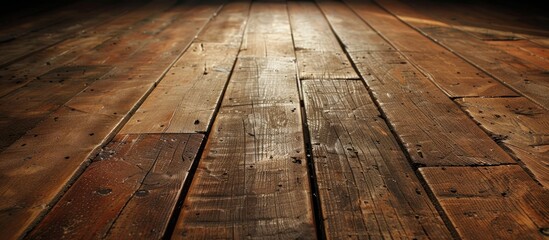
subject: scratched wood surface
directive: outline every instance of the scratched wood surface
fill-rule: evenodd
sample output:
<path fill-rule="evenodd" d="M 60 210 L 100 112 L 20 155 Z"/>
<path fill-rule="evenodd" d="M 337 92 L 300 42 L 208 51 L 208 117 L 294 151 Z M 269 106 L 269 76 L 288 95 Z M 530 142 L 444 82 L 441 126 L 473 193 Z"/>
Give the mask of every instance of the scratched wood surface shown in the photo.
<path fill-rule="evenodd" d="M 547 108 L 549 59 L 549 34 L 545 13 L 534 5 L 447 1 L 357 0 L 278 1 L 274 0 L 178 0 L 102 1 L 80 0 L 42 3 L 22 9 L 1 8 L 0 27 L 0 235 L 2 239 L 442 239 L 545 239 L 549 234 L 549 116 Z"/>
<path fill-rule="evenodd" d="M 210 18 L 218 9 L 219 5 L 193 6 L 182 3 L 165 14 L 179 13 L 179 17 L 171 26 L 156 34 L 156 38 L 140 51 L 132 56 L 132 63 L 127 62 L 103 79 L 94 82 L 3 151 L 0 155 L 0 168 L 2 172 L 0 206 L 3 210 L 0 214 L 1 235 L 10 238 L 23 234 L 32 223 L 50 207 L 51 202 L 66 188 L 66 184 L 77 174 L 104 142 L 110 138 L 134 107 L 149 91 L 178 56 L 190 43 L 200 28 L 208 22 Z M 173 41 L 166 45 L 164 41 Z"/>

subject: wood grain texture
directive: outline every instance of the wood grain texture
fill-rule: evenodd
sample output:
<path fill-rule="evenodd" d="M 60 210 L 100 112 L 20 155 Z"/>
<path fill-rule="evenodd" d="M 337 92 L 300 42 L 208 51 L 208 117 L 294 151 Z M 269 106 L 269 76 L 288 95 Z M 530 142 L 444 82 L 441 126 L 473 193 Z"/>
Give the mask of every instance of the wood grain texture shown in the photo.
<path fill-rule="evenodd" d="M 42 213 L 50 208 L 49 204 L 57 197 L 71 180 L 97 151 L 127 119 L 127 116 L 147 94 L 164 73 L 175 61 L 189 44 L 201 28 L 218 9 L 220 5 L 213 5 L 192 7 L 184 5 L 180 5 L 172 10 L 180 12 L 180 16 L 172 27 L 163 31 L 139 53 L 132 55 L 132 61 L 119 67 L 101 80 L 96 81 L 31 130 L 0 154 L 0 168 L 1 174 L 0 189 L 3 189 L 0 196 L 0 225 L 4 226 L 0 231 L 0 235 L 10 239 L 20 236 Z"/>
<path fill-rule="evenodd" d="M 480 235 L 484 239 L 545 239 L 544 233 L 549 226 L 549 192 L 544 188 L 538 185 L 518 166 L 506 166 L 476 167 L 420 168 L 420 170 L 437 199 L 461 237 L 465 239 L 477 239 Z"/>
<path fill-rule="evenodd" d="M 414 163 L 422 165 L 434 166 L 439 165 L 487 165 L 505 163 L 515 163 L 510 157 L 441 91 L 415 68 L 396 50 L 383 49 L 377 50 L 378 46 L 385 46 L 385 42 L 380 36 L 374 37 L 373 30 L 362 23 L 361 29 L 365 36 L 354 36 L 348 33 L 347 23 L 362 21 L 346 6 L 335 2 L 321 2 L 320 5 L 335 31 L 339 35 L 346 46 L 351 58 L 364 78 L 385 115 L 408 151 Z M 355 49 L 351 46 L 362 46 Z M 353 27 L 353 31 L 359 30 Z"/>
<path fill-rule="evenodd" d="M 265 1 L 260 4 L 252 5 L 252 9 L 250 12 L 249 20 L 243 40 L 242 47 L 238 57 L 290 57 L 295 58 L 294 48 L 293 43 L 286 5 L 274 2 Z"/>
<path fill-rule="evenodd" d="M 225 93 L 221 107 L 215 120 L 207 143 L 182 209 L 173 238 L 246 238 L 261 239 L 314 238 L 315 232 L 307 171 L 298 93 L 294 53 L 288 16 L 285 3 L 265 2 L 254 2 L 251 7 L 249 20 L 240 54 Z M 285 39 L 279 44 L 269 44 L 264 41 L 248 41 L 251 39 Z M 292 56 L 282 58 L 276 56 Z"/>
<path fill-rule="evenodd" d="M 522 60 L 496 48 L 485 42 L 467 33 L 449 26 L 440 25 L 436 26 L 426 23 L 419 23 L 415 21 L 408 21 L 409 18 L 415 18 L 424 19 L 428 17 L 395 0 L 375 0 L 391 12 L 420 31 L 425 35 L 452 51 L 475 66 L 481 69 L 521 94 L 547 109 L 549 109 L 549 91 L 549 81 L 547 81 L 547 69 L 540 68 L 533 64 Z M 402 18 L 405 14 L 407 18 Z"/>
<path fill-rule="evenodd" d="M 313 155 L 326 233 L 329 239 L 358 238 L 414 239 L 452 239 L 449 232 L 408 162 L 370 97 L 366 88 L 361 81 L 306 80 L 302 82 L 308 124 L 313 151 Z"/>
<path fill-rule="evenodd" d="M 76 9 L 66 18 L 56 24 L 44 27 L 28 33 L 6 42 L 0 44 L 0 52 L 3 52 L 0 56 L 0 66 L 4 66 L 37 51 L 50 47 L 72 37 L 82 31 L 84 31 L 88 28 L 104 23 L 121 13 L 131 8 L 131 3 L 119 5 L 88 2 L 87 4 L 83 4 L 82 9 Z"/>
<path fill-rule="evenodd" d="M 117 135 L 101 152 L 84 172 L 40 223 L 26 238 L 31 239 L 89 239 L 93 238 L 122 239 L 138 238 L 158 239 L 163 236 L 167 225 L 180 193 L 184 181 L 201 144 L 204 135 L 198 134 L 133 134 L 131 135 Z"/>
<path fill-rule="evenodd" d="M 392 15 L 384 10 L 374 3 L 370 1 L 360 1 L 353 0 L 347 1 L 349 6 L 365 21 L 406 57 L 410 63 L 414 64 L 450 97 L 477 96 L 518 96 L 515 92 L 503 85 L 499 82 L 468 63 L 443 47 L 437 44 L 414 29 L 408 26 Z"/>
<path fill-rule="evenodd" d="M 537 66 L 544 69 L 549 69 L 549 49 L 527 40 L 518 40 L 514 41 L 488 41 L 491 45 L 504 51 L 514 56 Z"/>
<path fill-rule="evenodd" d="M 222 104 L 213 126 L 204 152 L 186 199 L 173 238 L 228 238 L 279 239 L 298 238 L 307 239 L 314 238 L 315 232 L 307 171 L 295 68 L 293 59 L 258 58 L 239 59 Z"/>
<path fill-rule="evenodd" d="M 549 187 L 549 112 L 525 98 L 464 98 L 457 101 L 482 127 L 492 134 L 492 138 L 500 142 L 512 152 L 519 160 L 523 162 L 541 184 L 545 187 Z"/>
<path fill-rule="evenodd" d="M 4 96 L 15 90 L 20 88 L 33 81 L 40 80 L 41 75 L 60 67 L 70 64 L 74 66 L 76 60 L 85 56 L 89 56 L 91 52 L 95 52 L 94 47 L 108 41 L 112 44 L 112 40 L 125 35 L 137 28 L 148 22 L 147 18 L 159 13 L 173 4 L 171 0 L 167 1 L 155 1 L 118 16 L 104 24 L 99 25 L 81 33 L 56 45 L 33 54 L 10 65 L 0 69 L 0 96 Z"/>
<path fill-rule="evenodd" d="M 298 66 L 299 79 L 360 79 L 357 75 L 338 42 L 321 12 L 313 2 L 289 2 L 288 7 L 290 16 L 292 31 Z"/>
<path fill-rule="evenodd" d="M 120 133 L 156 133 L 160 132 L 183 133 L 206 132 L 211 124 L 215 110 L 220 103 L 222 95 L 239 51 L 250 2 L 238 2 L 226 5 L 216 18 L 212 20 L 191 46 L 174 65 L 160 83 L 123 128 Z"/>
<path fill-rule="evenodd" d="M 4 149 L 28 131 L 44 118 L 62 106 L 97 80 L 108 78 L 107 73 L 114 68 L 119 68 L 136 54 L 143 50 L 142 48 L 154 40 L 154 37 L 175 20 L 176 12 L 158 13 L 172 4 L 165 3 L 149 10 L 155 14 L 141 24 L 130 25 L 133 31 L 127 31 L 113 38 L 101 39 L 102 43 L 89 52 L 65 64 L 37 77 L 21 88 L 15 90 L 1 98 L 0 113 L 1 124 L 0 132 L 7 136 L 0 141 L 0 149 Z M 19 108 L 13 109 L 13 104 L 17 104 Z M 147 14 L 140 17 L 147 17 Z"/>

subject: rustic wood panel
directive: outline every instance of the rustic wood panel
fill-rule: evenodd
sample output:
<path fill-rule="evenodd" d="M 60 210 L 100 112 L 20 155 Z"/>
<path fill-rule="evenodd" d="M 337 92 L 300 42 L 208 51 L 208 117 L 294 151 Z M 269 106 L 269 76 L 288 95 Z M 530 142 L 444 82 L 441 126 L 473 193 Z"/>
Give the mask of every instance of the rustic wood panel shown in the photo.
<path fill-rule="evenodd" d="M 410 61 L 414 64 L 450 97 L 477 96 L 516 96 L 516 93 L 499 82 L 468 63 L 454 54 L 408 26 L 392 15 L 384 10 L 374 3 L 370 1 L 360 1 L 352 0 L 347 3 L 356 13 L 406 57 Z"/>
<path fill-rule="evenodd" d="M 33 81 L 1 98 L 2 102 L 0 106 L 1 122 L 0 132 L 9 137 L 0 141 L 0 150 L 8 146 L 34 126 L 49 114 L 60 107 L 97 80 L 107 77 L 106 74 L 112 69 L 127 63 L 135 54 L 140 52 L 144 46 L 153 41 L 156 36 L 175 21 L 178 12 L 170 11 L 152 17 L 141 25 L 134 25 L 132 30 L 105 41 L 94 49 L 65 65 L 54 69 L 45 74 L 38 77 Z M 13 109 L 13 104 L 17 104 L 19 108 Z"/>
<path fill-rule="evenodd" d="M 292 31 L 298 66 L 298 72 L 300 79 L 359 79 L 359 78 L 332 32 L 329 25 L 324 17 L 317 7 L 313 2 L 289 2 L 289 9 Z"/>
<path fill-rule="evenodd" d="M 449 232 L 408 162 L 370 97 L 362 81 L 351 81 L 309 80 L 302 82 L 308 123 L 313 152 L 314 161 L 326 234 L 331 239 L 356 238 L 419 239 L 452 239 Z"/>
<path fill-rule="evenodd" d="M 266 1 L 253 6 L 255 10 L 250 12 L 249 21 L 243 40 L 241 49 L 238 57 L 290 57 L 295 58 L 294 48 L 293 43 L 286 5 L 279 4 L 279 3 Z M 264 14 L 264 12 L 269 12 L 269 14 Z"/>
<path fill-rule="evenodd" d="M 213 127 L 185 202 L 174 234 L 175 238 L 240 238 L 249 237 L 258 239 L 269 238 L 313 238 L 315 233 L 306 164 L 304 144 L 296 80 L 296 73 L 293 59 L 259 58 L 239 59 Z M 248 82 L 256 82 L 252 86 Z"/>
<path fill-rule="evenodd" d="M 373 51 L 387 43 L 380 37 L 375 38 L 372 34 L 373 30 L 363 23 L 361 27 L 352 29 L 354 34 L 358 29 L 364 32 L 364 37 L 348 33 L 348 23 L 361 21 L 347 6 L 336 2 L 321 2 L 320 5 L 336 33 L 340 36 L 356 66 L 368 85 L 385 115 L 408 151 L 414 163 L 428 165 L 486 165 L 515 162 L 486 134 L 451 100 L 415 68 L 396 50 L 381 49 L 381 51 Z M 355 49 L 351 46 L 362 46 Z"/>
<path fill-rule="evenodd" d="M 50 208 L 51 203 L 86 163 L 88 158 L 93 155 L 104 142 L 127 120 L 127 116 L 151 90 L 155 84 L 187 47 L 198 32 L 218 9 L 220 5 L 206 5 L 194 7 L 180 5 L 172 10 L 181 14 L 171 27 L 156 35 L 155 41 L 148 44 L 125 65 L 119 67 L 105 78 L 95 82 L 35 127 L 0 154 L 0 169 L 2 173 L 0 187 L 3 191 L 0 196 L 0 225 L 5 226 L 0 230 L 0 234 L 9 239 L 19 236 L 46 210 Z"/>
<path fill-rule="evenodd" d="M 519 40 L 515 41 L 487 41 L 492 45 L 516 57 L 528 62 L 536 65 L 541 68 L 549 70 L 549 49 L 538 45 L 530 41 L 526 40 Z"/>
<path fill-rule="evenodd" d="M 518 166 L 511 166 L 472 167 L 424 168 L 420 169 L 429 186 L 461 237 L 465 239 L 478 239 L 480 235 L 484 239 L 545 239 L 549 225 L 549 192 L 544 188 L 538 185 Z"/>
<path fill-rule="evenodd" d="M 505 147 L 509 148 L 516 157 L 523 162 L 545 188 L 549 186 L 549 112 L 525 98 L 466 98 L 464 99 L 459 99 L 458 103 L 472 116 L 474 120 L 480 123 L 482 127 L 492 134 L 492 138 L 502 143 Z"/>
<path fill-rule="evenodd" d="M 91 52 L 95 52 L 94 47 L 110 40 L 123 36 L 149 22 L 148 18 L 165 10 L 174 3 L 170 0 L 168 1 L 152 2 L 127 13 L 119 16 L 110 21 L 92 28 L 87 31 L 54 46 L 35 53 L 32 55 L 0 69 L 0 96 L 4 96 L 15 90 L 20 88 L 33 81 L 40 80 L 40 76 L 56 68 L 62 67 L 68 64 L 75 65 L 74 61 L 89 56 Z"/>
<path fill-rule="evenodd" d="M 140 237 L 138 238 L 157 239 L 162 237 L 181 191 L 182 185 L 195 158 L 203 138 L 202 134 L 135 134 L 127 135 L 123 134 L 116 136 L 112 142 L 107 145 L 84 172 L 34 230 L 26 238 L 31 239 L 66 239 L 99 238 L 118 239 Z"/>
<path fill-rule="evenodd" d="M 12 40 L 0 44 L 0 52 L 3 52 L 0 56 L 0 67 L 6 65 L 35 52 L 52 46 L 63 41 L 88 28 L 100 24 L 104 23 L 126 10 L 124 6 L 131 9 L 131 4 L 113 5 L 115 4 L 101 4 L 90 2 L 83 8 L 87 10 L 74 11 L 70 16 L 56 24 L 41 28 Z"/>
<path fill-rule="evenodd" d="M 419 23 L 415 21 L 408 21 L 409 18 L 417 18 L 422 19 L 429 18 L 422 14 L 411 9 L 405 5 L 393 0 L 376 0 L 380 3 L 387 9 L 401 19 L 414 27 L 430 38 L 457 54 L 475 66 L 483 70 L 523 95 L 547 109 L 549 109 L 549 94 L 549 81 L 547 81 L 547 70 L 539 68 L 535 65 L 510 55 L 467 33 L 448 26 L 433 26 L 428 23 Z M 403 18 L 404 14 L 407 18 Z"/>
<path fill-rule="evenodd" d="M 217 17 L 207 26 L 190 47 L 174 65 L 160 83 L 123 128 L 120 133 L 149 133 L 160 132 L 183 133 L 206 132 L 212 121 L 214 112 L 220 102 L 222 94 L 230 75 L 238 53 L 249 9 L 249 2 L 239 2 L 226 5 Z"/>

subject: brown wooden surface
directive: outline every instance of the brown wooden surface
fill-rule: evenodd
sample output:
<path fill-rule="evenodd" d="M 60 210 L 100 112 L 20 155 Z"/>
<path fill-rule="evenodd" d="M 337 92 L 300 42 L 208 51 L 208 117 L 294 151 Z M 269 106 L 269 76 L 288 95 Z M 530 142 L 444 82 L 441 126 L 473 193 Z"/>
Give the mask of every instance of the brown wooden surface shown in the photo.
<path fill-rule="evenodd" d="M 119 124 L 123 123 L 133 108 L 149 91 L 180 54 L 190 43 L 196 34 L 217 10 L 219 5 L 198 6 L 194 8 L 183 4 L 173 8 L 171 12 L 179 12 L 180 16 L 173 26 L 159 33 L 153 42 L 149 43 L 144 50 L 132 56 L 132 61 L 118 68 L 104 79 L 96 81 L 31 130 L 0 154 L 0 169 L 3 173 L 0 187 L 3 191 L 0 197 L 0 224 L 4 226 L 0 231 L 0 235 L 10 238 L 21 235 L 35 220 L 42 213 L 49 208 L 51 203 L 86 163 L 88 158 L 119 128 Z M 173 41 L 168 46 L 164 41 Z"/>
<path fill-rule="evenodd" d="M 480 237 L 484 239 L 545 239 L 549 225 L 549 192 L 537 184 L 518 166 L 491 166 L 489 167 L 475 167 L 424 168 L 420 170 L 437 199 L 460 235 L 465 239 L 476 239 Z"/>
<path fill-rule="evenodd" d="M 423 22 L 411 20 L 409 18 L 420 19 L 429 18 L 423 14 L 396 0 L 375 0 L 380 4 L 401 19 L 417 29 L 427 36 L 455 53 L 473 65 L 481 69 L 521 94 L 547 109 L 549 109 L 549 91 L 549 82 L 547 79 L 546 69 L 537 67 L 537 66 L 500 50 L 481 40 L 465 32 L 447 25 L 434 25 L 428 22 Z"/>
<path fill-rule="evenodd" d="M 0 96 L 4 96 L 15 90 L 25 86 L 30 82 L 40 80 L 40 76 L 56 68 L 70 64 L 74 65 L 73 61 L 90 56 L 89 52 L 93 52 L 98 51 L 94 48 L 105 42 L 113 43 L 112 40 L 132 32 L 134 28 L 138 28 L 148 22 L 147 18 L 165 10 L 173 4 L 172 0 L 151 2 L 125 14 L 123 14 L 108 22 L 90 29 L 88 34 L 84 33 L 51 47 L 38 52 L 5 67 L 0 70 Z"/>
<path fill-rule="evenodd" d="M 384 37 L 395 49 L 401 52 L 410 63 L 414 64 L 450 97 L 475 97 L 480 96 L 484 97 L 495 96 L 516 96 L 516 93 L 452 53 L 403 23 L 397 18 L 392 16 L 372 1 L 346 1 L 353 10 L 374 29 Z"/>
<path fill-rule="evenodd" d="M 87 169 L 69 189 L 38 226 L 26 238 L 31 239 L 89 239 L 93 238 L 124 239 L 134 238 L 151 239 L 158 239 L 163 236 L 172 212 L 178 199 L 182 185 L 195 158 L 203 138 L 202 134 L 122 134 L 115 137 L 101 152 Z"/>
<path fill-rule="evenodd" d="M 196 238 L 214 239 L 221 238 L 252 238 L 256 239 L 273 238 L 312 239 L 315 235 L 311 194 L 307 170 L 297 84 L 297 75 L 294 58 L 262 57 L 284 52 L 273 49 L 280 46 L 263 45 L 255 46 L 249 42 L 241 48 L 248 50 L 238 59 L 219 112 L 214 123 L 197 170 L 184 203 L 173 237 L 177 239 Z M 261 35 L 263 31 L 276 22 L 273 35 L 292 36 L 285 3 L 268 3 L 259 2 L 252 4 L 249 21 L 244 39 L 250 34 L 256 36 Z M 253 49 L 267 48 L 261 53 Z M 257 57 L 248 57 L 256 53 Z"/>
<path fill-rule="evenodd" d="M 5 239 L 181 239 L 251 238 L 256 239 L 541 239 L 549 237 L 547 189 L 549 118 L 543 104 L 547 79 L 549 36 L 543 11 L 523 3 L 514 8 L 497 3 L 383 0 L 369 1 L 212 1 L 186 0 L 100 1 L 80 0 L 66 5 L 30 6 L 19 14 L 14 10 L 0 17 L 0 48 L 7 62 L 0 69 L 0 238 Z"/>
<path fill-rule="evenodd" d="M 191 46 L 174 65 L 160 83 L 123 128 L 120 133 L 156 133 L 160 132 L 183 133 L 206 132 L 210 126 L 213 119 L 214 112 L 221 101 L 221 94 L 225 87 L 239 51 L 244 28 L 247 18 L 249 6 L 249 2 L 238 2 L 226 5 L 217 17 L 212 20 Z"/>
<path fill-rule="evenodd" d="M 359 81 L 308 80 L 303 82 L 304 98 L 318 184 L 322 206 L 326 235 L 331 239 L 358 238 L 414 239 L 451 239 L 451 236 L 434 206 L 427 195 L 391 133 L 371 99 L 365 86 Z"/>
<path fill-rule="evenodd" d="M 337 39 L 331 32 L 330 27 L 325 18 L 313 2 L 289 2 L 288 5 L 292 29 L 292 31 L 298 66 L 299 79 L 360 79 L 357 75 L 342 49 Z"/>
<path fill-rule="evenodd" d="M 381 108 L 403 143 L 414 162 L 418 164 L 433 166 L 440 165 L 486 165 L 515 162 L 471 120 L 444 94 L 418 70 L 409 64 L 408 60 L 397 51 L 389 47 L 384 47 L 379 51 L 374 51 L 381 46 L 386 46 L 386 42 L 380 37 L 373 37 L 373 30 L 364 23 L 348 8 L 342 3 L 327 1 L 322 1 L 320 5 L 332 26 L 348 49 L 350 56 L 368 85 Z M 357 22 L 351 33 L 346 26 L 350 22 Z M 356 35 L 355 31 L 364 32 L 364 37 Z M 355 49 L 351 46 L 362 46 Z"/>
<path fill-rule="evenodd" d="M 466 98 L 458 101 L 473 118 L 476 121 L 480 123 L 482 127 L 492 134 L 492 138 L 500 142 L 506 147 L 521 161 L 522 161 L 544 187 L 549 187 L 549 112 L 528 100 L 524 98 L 476 98 L 472 99 Z"/>

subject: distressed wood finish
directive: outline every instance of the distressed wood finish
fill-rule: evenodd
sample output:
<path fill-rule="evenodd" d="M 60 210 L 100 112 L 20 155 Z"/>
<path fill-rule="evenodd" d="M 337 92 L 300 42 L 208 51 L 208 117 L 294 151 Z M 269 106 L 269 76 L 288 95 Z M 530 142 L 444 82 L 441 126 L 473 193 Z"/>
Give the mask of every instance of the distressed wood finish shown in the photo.
<path fill-rule="evenodd" d="M 521 94 L 547 109 L 549 109 L 549 81 L 547 81 L 547 69 L 539 68 L 535 65 L 506 53 L 477 38 L 465 32 L 446 25 L 440 25 L 434 26 L 428 23 L 409 20 L 409 18 L 417 18 L 422 19 L 429 18 L 424 15 L 411 9 L 407 6 L 394 0 L 375 0 L 387 9 L 401 19 L 409 24 L 422 33 L 455 53 L 473 65 L 481 69 Z"/>
<path fill-rule="evenodd" d="M 545 239 L 549 225 L 549 192 L 544 188 L 538 185 L 518 166 L 492 166 L 488 167 L 469 167 L 425 168 L 419 169 L 433 191 L 435 196 L 461 237 L 465 239 L 478 239 L 480 235 L 484 239 Z"/>
<path fill-rule="evenodd" d="M 417 239 L 451 239 L 450 234 L 438 213 L 406 159 L 370 97 L 365 86 L 359 81 L 310 80 L 303 83 L 304 98 L 311 141 L 313 148 L 313 157 L 323 213 L 326 235 L 331 239 L 356 238 Z"/>
<path fill-rule="evenodd" d="M 537 66 L 544 69 L 549 70 L 549 50 L 546 48 L 527 40 L 518 40 L 514 41 L 487 41 L 492 45 L 514 56 Z"/>
<path fill-rule="evenodd" d="M 295 58 L 293 42 L 288 17 L 286 6 L 275 2 L 264 1 L 254 7 L 257 11 L 250 11 L 249 23 L 246 29 L 246 33 L 243 38 L 242 46 L 238 57 L 288 57 Z M 269 12 L 269 14 L 262 14 L 262 12 Z"/>
<path fill-rule="evenodd" d="M 360 19 L 354 15 L 351 10 L 341 3 L 327 1 L 319 3 L 330 23 L 345 45 L 352 59 L 371 90 L 385 115 L 408 151 L 415 164 L 434 166 L 439 165 L 486 165 L 515 162 L 508 155 L 444 94 L 430 81 L 408 62 L 398 51 L 384 47 L 387 43 L 380 37 L 372 34 L 373 30 L 363 23 L 359 26 Z M 357 23 L 350 32 L 346 26 L 351 22 Z M 358 31 L 363 32 L 365 37 L 356 36 Z M 360 46 L 356 50 L 351 46 Z"/>
<path fill-rule="evenodd" d="M 280 45 L 251 44 L 243 45 L 219 112 L 215 120 L 207 143 L 194 178 L 184 203 L 173 237 L 178 239 L 183 238 L 250 238 L 259 239 L 272 238 L 293 239 L 297 238 L 308 239 L 314 238 L 315 234 L 311 196 L 307 174 L 305 150 L 303 137 L 295 64 L 295 58 L 260 57 L 286 52 L 275 49 Z M 249 22 L 244 39 L 252 35 L 256 37 L 266 33 L 264 29 L 274 29 L 272 35 L 287 36 L 291 34 L 285 3 L 271 3 L 257 2 L 252 5 Z M 256 53 L 259 57 L 242 57 Z M 261 52 L 256 50 L 266 48 Z"/>
<path fill-rule="evenodd" d="M 293 59 L 254 58 L 238 59 L 236 68 L 220 110 L 216 119 L 185 202 L 174 234 L 174 238 L 239 238 L 250 237 L 255 239 L 272 238 L 302 238 L 309 239 L 315 236 L 305 153 L 294 64 Z M 264 87 L 270 81 L 293 84 L 293 88 L 285 88 L 286 84 Z M 253 88 L 246 87 L 250 81 L 258 82 Z M 268 91 L 267 96 L 257 95 L 258 91 Z M 280 92 L 288 93 L 277 99 Z"/>
<path fill-rule="evenodd" d="M 49 204 L 56 198 L 102 144 L 110 138 L 117 129 L 127 120 L 127 116 L 146 95 L 175 60 L 190 43 L 200 29 L 218 9 L 218 5 L 192 7 L 181 5 L 172 10 L 182 14 L 172 26 L 158 34 L 156 39 L 143 48 L 144 50 L 132 56 L 132 61 L 120 67 L 105 78 L 95 82 L 31 130 L 0 154 L 0 169 L 2 173 L 0 187 L 3 191 L 0 197 L 0 225 L 4 226 L 0 231 L 0 235 L 10 238 L 19 236 L 46 210 L 50 208 Z M 165 45 L 165 40 L 172 43 Z"/>
<path fill-rule="evenodd" d="M 338 41 L 331 31 L 330 27 L 325 18 L 313 2 L 289 2 L 289 9 L 292 31 L 298 66 L 299 79 L 359 79 L 350 62 L 340 46 Z"/>
<path fill-rule="evenodd" d="M 123 128 L 121 133 L 156 133 L 160 132 L 181 133 L 206 132 L 210 126 L 213 119 L 213 114 L 220 102 L 221 97 L 238 54 L 248 13 L 249 2 L 239 2 L 226 5 L 217 17 L 207 26 L 190 47 L 174 65 L 160 83 Z"/>
<path fill-rule="evenodd" d="M 163 236 L 180 193 L 184 181 L 201 144 L 204 135 L 198 134 L 126 134 L 116 136 L 112 142 L 104 148 L 91 164 L 27 238 L 32 239 L 86 239 L 97 238 L 118 239 L 135 238 L 158 239 Z"/>
<path fill-rule="evenodd" d="M 33 53 L 52 46 L 72 37 L 76 34 L 96 25 L 104 23 L 127 9 L 132 4 L 126 4 L 121 6 L 117 6 L 112 4 L 101 4 L 89 2 L 87 4 L 83 4 L 82 9 L 75 9 L 71 15 L 56 24 L 37 29 L 15 39 L 0 44 L 0 66 L 4 67 L 6 65 Z"/>
<path fill-rule="evenodd" d="M 492 134 L 492 138 L 501 143 L 511 151 L 530 170 L 543 186 L 549 187 L 549 112 L 525 98 L 489 98 L 485 99 L 481 98 L 466 98 L 458 100 L 458 103 L 485 129 Z"/>
<path fill-rule="evenodd" d="M 440 88 L 450 97 L 497 96 L 517 96 L 516 93 L 457 56 L 452 53 L 403 23 L 395 17 L 389 14 L 371 1 L 360 1 L 352 0 L 347 2 L 349 6 L 365 21 L 387 41 L 404 55 L 410 62 L 414 64 Z"/>
<path fill-rule="evenodd" d="M 40 80 L 42 75 L 57 68 L 63 67 L 69 65 L 75 66 L 74 61 L 90 56 L 90 52 L 98 52 L 95 48 L 105 42 L 115 43 L 115 39 L 131 33 L 135 28 L 139 28 L 148 22 L 147 18 L 151 17 L 165 10 L 173 4 L 173 0 L 157 1 L 146 4 L 134 10 L 119 16 L 110 21 L 90 29 L 74 37 L 55 45 L 54 47 L 47 48 L 32 55 L 0 69 L 0 96 L 4 96 L 22 87 L 26 86 L 29 82 Z"/>

